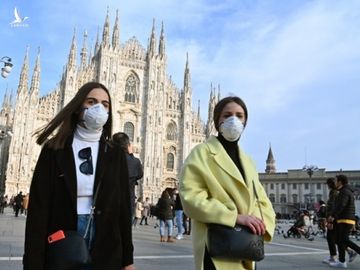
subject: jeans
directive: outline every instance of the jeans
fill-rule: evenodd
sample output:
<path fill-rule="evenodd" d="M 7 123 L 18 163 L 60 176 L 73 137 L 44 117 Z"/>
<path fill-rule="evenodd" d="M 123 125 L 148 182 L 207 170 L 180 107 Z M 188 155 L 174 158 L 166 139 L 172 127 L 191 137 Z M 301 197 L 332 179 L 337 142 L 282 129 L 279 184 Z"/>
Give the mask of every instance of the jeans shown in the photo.
<path fill-rule="evenodd" d="M 171 237 L 173 232 L 173 221 L 172 219 L 162 220 L 160 218 L 160 227 L 159 225 L 160 236 L 165 236 L 165 224 L 168 228 L 168 237 Z"/>
<path fill-rule="evenodd" d="M 176 223 L 178 232 L 178 236 L 179 234 L 180 236 L 184 233 L 183 222 L 183 210 L 175 210 Z"/>

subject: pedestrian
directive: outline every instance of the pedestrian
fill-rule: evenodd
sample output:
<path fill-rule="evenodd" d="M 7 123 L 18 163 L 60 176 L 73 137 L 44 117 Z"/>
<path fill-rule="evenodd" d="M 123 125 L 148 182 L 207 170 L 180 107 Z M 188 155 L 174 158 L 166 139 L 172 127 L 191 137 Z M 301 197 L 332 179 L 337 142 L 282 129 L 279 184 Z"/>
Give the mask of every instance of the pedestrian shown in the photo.
<path fill-rule="evenodd" d="M 133 221 L 132 226 L 136 228 L 137 226 L 138 220 L 141 219 L 142 215 L 143 207 L 142 201 L 142 197 L 139 197 L 137 200 L 136 204 L 135 205 L 135 212 Z"/>
<path fill-rule="evenodd" d="M 350 240 L 349 236 L 352 229 L 355 224 L 355 210 L 354 195 L 352 190 L 349 185 L 347 176 L 343 175 L 337 175 L 335 180 L 335 184 L 336 188 L 339 192 L 335 199 L 334 205 L 329 216 L 328 221 L 331 224 L 335 224 L 336 240 L 336 246 L 337 244 L 339 258 L 334 262 L 330 262 L 329 265 L 333 267 L 340 268 L 347 268 L 347 264 L 345 260 L 345 253 L 347 246 L 353 250 L 358 254 L 360 254 L 360 247 Z M 352 257 L 350 260 L 353 261 Z"/>
<path fill-rule="evenodd" d="M 0 199 L 0 214 L 4 214 L 4 209 L 6 206 L 6 199 L 3 194 L 2 196 L 1 194 Z"/>
<path fill-rule="evenodd" d="M 210 257 L 206 244 L 208 223 L 215 223 L 233 227 L 237 224 L 248 226 L 256 235 L 263 235 L 265 241 L 270 241 L 273 237 L 275 226 L 275 213 L 260 181 L 254 163 L 237 144 L 248 121 L 248 113 L 246 105 L 239 97 L 232 96 L 224 98 L 217 103 L 214 109 L 214 122 L 215 128 L 218 132 L 218 137 L 211 136 L 208 140 L 194 148 L 184 163 L 180 177 L 180 194 L 184 210 L 188 216 L 192 219 L 194 256 L 196 270 L 202 269 L 207 270 L 227 270 L 254 269 L 255 265 L 252 261 L 244 261 L 222 258 L 222 259 Z M 261 218 L 260 210 L 255 198 L 254 185 L 258 195 L 264 219 Z"/>
<path fill-rule="evenodd" d="M 128 165 L 129 184 L 131 203 L 131 207 L 133 218 L 135 213 L 135 204 L 136 200 L 135 191 L 135 186 L 138 185 L 138 181 L 143 177 L 143 170 L 142 165 L 140 160 L 134 156 L 133 152 L 133 148 L 129 137 L 125 132 L 119 132 L 114 134 L 112 138 L 112 142 L 116 145 L 120 146 L 126 154 L 127 165 Z"/>
<path fill-rule="evenodd" d="M 28 205 L 29 197 L 29 193 L 27 193 L 23 198 L 23 203 L 24 215 L 27 216 Z"/>
<path fill-rule="evenodd" d="M 142 226 L 144 221 L 145 225 L 149 225 L 148 222 L 148 218 L 150 214 L 150 198 L 148 197 L 146 197 L 144 202 L 143 203 L 143 209 L 141 213 L 142 217 L 140 222 L 140 226 L 141 224 Z"/>
<path fill-rule="evenodd" d="M 20 191 L 15 197 L 14 201 L 15 207 L 15 217 L 18 217 L 19 213 L 20 209 L 21 210 L 23 206 L 23 198 L 22 191 Z"/>
<path fill-rule="evenodd" d="M 125 154 L 118 147 L 114 147 L 110 144 L 112 125 L 111 100 L 109 92 L 105 86 L 96 82 L 87 82 L 79 89 L 73 98 L 43 129 L 36 132 L 38 144 L 43 146 L 35 168 L 31 183 L 25 237 L 25 252 L 23 260 L 24 270 L 46 270 L 47 237 L 60 230 L 76 230 L 83 236 L 89 217 L 95 191 L 100 184 L 94 214 L 94 221 L 90 226 L 90 233 L 86 240 L 92 259 L 91 270 L 134 270 L 129 188 L 128 173 Z"/>
<path fill-rule="evenodd" d="M 175 242 L 172 235 L 173 233 L 173 216 L 174 218 L 173 211 L 174 203 L 167 190 L 164 190 L 161 196 L 158 201 L 157 206 L 157 217 L 159 220 L 159 222 L 160 242 L 167 242 L 171 243 Z M 166 236 L 165 231 L 165 227 L 167 227 L 167 239 Z"/>
<path fill-rule="evenodd" d="M 183 209 L 179 193 L 178 189 L 176 189 L 174 190 L 175 198 L 175 204 L 174 208 L 175 212 L 175 219 L 177 227 L 177 232 L 176 239 L 179 240 L 184 239 L 183 234 L 185 231 L 184 227 L 183 226 Z"/>

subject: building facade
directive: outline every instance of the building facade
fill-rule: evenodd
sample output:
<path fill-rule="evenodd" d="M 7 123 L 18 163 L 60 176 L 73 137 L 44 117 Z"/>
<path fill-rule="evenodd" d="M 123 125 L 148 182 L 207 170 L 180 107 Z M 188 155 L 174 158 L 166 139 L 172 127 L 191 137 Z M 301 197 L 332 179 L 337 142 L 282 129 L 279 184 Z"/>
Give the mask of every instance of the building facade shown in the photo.
<path fill-rule="evenodd" d="M 327 201 L 329 191 L 327 187 L 326 180 L 339 174 L 343 174 L 347 176 L 351 185 L 355 192 L 355 199 L 360 200 L 360 170 L 349 170 L 327 171 L 323 168 L 310 171 L 303 169 L 297 169 L 289 170 L 286 172 L 276 172 L 275 160 L 270 146 L 268 157 L 266 161 L 266 166 L 265 173 L 260 173 L 259 176 L 269 198 L 273 205 L 275 212 L 283 214 L 293 214 L 293 213 L 303 209 L 308 209 L 313 210 L 316 206 L 319 200 Z"/>
<path fill-rule="evenodd" d="M 123 131 L 128 134 L 133 145 L 135 155 L 139 157 L 144 167 L 144 176 L 138 187 L 138 195 L 148 196 L 153 201 L 157 199 L 164 188 L 178 186 L 178 175 L 184 160 L 193 147 L 215 131 L 212 121 L 212 111 L 219 98 L 219 93 L 215 94 L 215 89 L 211 85 L 209 105 L 209 118 L 206 125 L 200 118 L 200 104 L 196 113 L 192 108 L 192 95 L 191 76 L 188 56 L 184 57 L 184 80 L 180 89 L 176 86 L 167 72 L 167 60 L 164 25 L 161 26 L 160 37 L 156 37 L 154 21 L 146 50 L 135 37 L 120 44 L 120 26 L 117 12 L 114 25 L 111 33 L 108 10 L 100 40 L 98 32 L 95 48 L 87 48 L 87 32 L 83 36 L 82 46 L 78 56 L 76 33 L 74 32 L 67 61 L 60 81 L 56 87 L 45 96 L 40 97 L 40 49 L 37 56 L 29 88 L 29 47 L 26 51 L 16 95 L 14 112 L 7 124 L 13 133 L 10 144 L 6 175 L 6 194 L 11 196 L 21 191 L 28 192 L 33 172 L 41 147 L 36 144 L 33 132 L 48 123 L 64 105 L 68 103 L 83 84 L 89 81 L 98 81 L 106 85 L 110 92 L 113 103 L 113 132 Z"/>

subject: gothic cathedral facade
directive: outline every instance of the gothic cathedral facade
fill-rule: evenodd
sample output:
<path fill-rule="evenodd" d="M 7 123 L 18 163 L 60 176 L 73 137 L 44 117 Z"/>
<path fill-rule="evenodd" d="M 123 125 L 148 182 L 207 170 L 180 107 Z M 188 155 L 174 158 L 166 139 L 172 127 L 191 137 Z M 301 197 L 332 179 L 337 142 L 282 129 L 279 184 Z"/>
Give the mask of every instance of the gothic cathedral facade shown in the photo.
<path fill-rule="evenodd" d="M 113 132 L 123 131 L 129 135 L 136 155 L 140 158 L 144 169 L 144 176 L 138 187 L 137 194 L 150 197 L 152 201 L 157 199 L 165 187 L 177 187 L 179 174 L 183 162 L 193 147 L 215 132 L 212 117 L 214 107 L 219 98 L 219 93 L 211 86 L 207 124 L 200 119 L 200 107 L 196 113 L 192 108 L 192 96 L 191 77 L 188 57 L 186 57 L 183 86 L 180 90 L 167 73 L 167 57 L 165 43 L 164 26 L 162 25 L 158 43 L 155 33 L 155 21 L 152 28 L 147 49 L 142 46 L 135 37 L 121 44 L 120 40 L 119 21 L 117 12 L 114 26 L 110 35 L 109 11 L 106 16 L 101 40 L 98 35 L 94 48 L 87 48 L 87 33 L 84 34 L 82 47 L 78 58 L 76 36 L 74 32 L 67 62 L 59 84 L 45 96 L 40 97 L 40 50 L 38 53 L 29 88 L 29 49 L 27 48 L 20 76 L 14 108 L 10 114 L 8 97 L 5 97 L 7 109 L 0 112 L 0 122 L 11 126 L 12 132 L 6 175 L 5 193 L 11 196 L 19 191 L 28 192 L 32 176 L 41 147 L 36 144 L 33 132 L 48 123 L 64 105 L 68 103 L 83 84 L 89 81 L 98 81 L 106 85 L 111 94 L 113 102 Z"/>

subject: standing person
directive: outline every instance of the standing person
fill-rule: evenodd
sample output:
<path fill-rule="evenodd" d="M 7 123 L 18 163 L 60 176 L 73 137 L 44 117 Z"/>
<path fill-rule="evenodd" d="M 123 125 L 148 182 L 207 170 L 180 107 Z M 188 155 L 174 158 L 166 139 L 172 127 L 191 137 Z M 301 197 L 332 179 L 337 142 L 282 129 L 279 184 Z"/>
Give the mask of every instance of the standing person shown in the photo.
<path fill-rule="evenodd" d="M 15 196 L 14 200 L 15 208 L 15 217 L 18 217 L 19 213 L 19 211 L 22 209 L 23 205 L 23 198 L 22 191 L 21 191 Z"/>
<path fill-rule="evenodd" d="M 150 214 L 150 198 L 148 197 L 146 197 L 145 201 L 143 203 L 143 209 L 141 215 L 142 213 L 142 219 L 141 217 L 140 225 L 143 225 L 143 222 L 145 222 L 145 225 L 149 225 L 148 222 L 148 218 Z"/>
<path fill-rule="evenodd" d="M 231 259 L 225 259 L 211 258 L 208 252 L 206 244 L 208 223 L 216 223 L 233 227 L 237 224 L 248 226 L 255 234 L 263 235 L 265 241 L 270 241 L 273 237 L 275 226 L 275 214 L 271 204 L 260 182 L 254 163 L 238 146 L 238 142 L 248 119 L 248 112 L 245 103 L 238 97 L 226 97 L 218 102 L 214 109 L 214 121 L 215 127 L 218 132 L 218 137 L 212 136 L 205 142 L 196 146 L 187 158 L 182 169 L 180 180 L 180 195 L 185 213 L 193 220 L 193 241 L 195 265 L 196 270 L 227 270 L 254 269 L 254 263 L 250 261 L 243 261 Z M 256 188 L 264 217 L 262 221 L 259 206 L 255 199 L 253 184 Z"/>
<path fill-rule="evenodd" d="M 50 123 L 37 133 L 37 143 L 43 146 L 34 173 L 30 189 L 28 213 L 25 236 L 25 252 L 23 260 L 24 270 L 47 270 L 46 253 L 48 236 L 59 230 L 76 230 L 83 235 L 87 224 L 95 190 L 100 186 L 96 202 L 94 222 L 90 226 L 90 235 L 86 239 L 92 260 L 91 270 L 134 270 L 129 188 L 126 158 L 123 152 L 117 147 L 113 147 L 108 143 L 111 136 L 112 122 L 111 101 L 109 92 L 105 86 L 96 82 L 89 82 L 82 86 L 71 101 L 60 111 Z"/>
<path fill-rule="evenodd" d="M 337 252 L 336 247 L 336 234 L 334 226 L 335 225 L 331 222 L 327 222 L 326 226 L 327 228 L 326 236 L 330 255 L 329 257 L 324 259 L 323 262 L 328 264 L 336 261 Z M 326 220 L 328 220 L 331 214 L 332 209 L 333 209 L 336 197 L 338 193 L 338 192 L 335 185 L 335 178 L 328 178 L 326 182 L 329 190 L 328 200 L 326 204 Z"/>
<path fill-rule="evenodd" d="M 0 199 L 0 214 L 4 214 L 4 209 L 6 206 L 6 199 L 3 194 L 2 196 L 1 194 Z"/>
<path fill-rule="evenodd" d="M 183 222 L 183 209 L 180 197 L 179 192 L 176 188 L 174 191 L 175 197 L 175 204 L 174 208 L 175 212 L 175 217 L 177 228 L 177 234 L 176 239 L 179 240 L 183 239 L 183 234 L 185 230 L 184 231 Z"/>
<path fill-rule="evenodd" d="M 141 219 L 142 215 L 143 208 L 142 197 L 139 197 L 137 200 L 136 204 L 135 205 L 135 212 L 133 222 L 132 226 L 136 228 L 137 226 L 138 220 Z"/>
<path fill-rule="evenodd" d="M 158 211 L 157 216 L 159 220 L 160 225 L 159 226 L 160 238 L 160 242 L 167 242 L 171 243 L 175 242 L 175 241 L 172 236 L 173 232 L 173 209 L 174 203 L 167 190 L 164 190 L 159 200 L 158 199 L 157 207 Z M 165 228 L 167 225 L 167 237 L 166 239 L 165 232 Z"/>
<path fill-rule="evenodd" d="M 355 210 L 354 195 L 348 183 L 348 178 L 344 175 L 336 175 L 335 186 L 339 192 L 335 199 L 334 206 L 331 211 L 328 221 L 330 223 L 336 224 L 336 242 L 338 250 L 339 256 L 338 260 L 334 262 L 329 262 L 330 266 L 338 268 L 347 268 L 347 264 L 345 260 L 345 253 L 347 246 L 353 250 L 358 254 L 360 254 L 360 247 L 358 246 L 349 239 L 350 232 L 355 224 Z"/>
<path fill-rule="evenodd" d="M 27 193 L 23 198 L 23 203 L 24 215 L 27 216 L 28 205 L 29 197 L 29 193 Z"/>
<path fill-rule="evenodd" d="M 142 165 L 140 160 L 134 156 L 133 151 L 132 145 L 131 145 L 129 137 L 126 133 L 122 132 L 118 132 L 113 135 L 112 139 L 113 143 L 119 146 L 126 154 L 127 165 L 128 165 L 129 184 L 131 203 L 132 215 L 134 216 L 136 198 L 135 197 L 135 186 L 138 185 L 138 180 L 142 178 L 143 176 L 143 170 Z"/>

